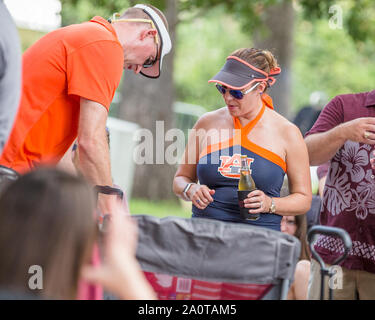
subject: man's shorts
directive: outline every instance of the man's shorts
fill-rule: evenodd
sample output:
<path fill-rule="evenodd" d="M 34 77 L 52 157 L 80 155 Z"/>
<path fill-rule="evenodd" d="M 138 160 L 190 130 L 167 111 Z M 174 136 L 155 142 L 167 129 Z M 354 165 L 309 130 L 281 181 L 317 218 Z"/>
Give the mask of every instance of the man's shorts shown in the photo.
<path fill-rule="evenodd" d="M 329 285 L 331 285 L 333 292 L 333 300 L 352 300 L 356 299 L 365 300 L 375 300 L 375 274 L 360 270 L 352 270 L 338 266 L 334 266 L 334 270 L 338 272 L 329 280 L 327 275 L 325 281 L 325 288 L 324 299 L 328 300 L 328 293 Z M 310 275 L 308 289 L 308 300 L 316 300 L 320 299 L 321 289 L 321 281 L 320 264 L 312 258 L 311 263 Z M 331 265 L 326 265 L 327 269 Z"/>

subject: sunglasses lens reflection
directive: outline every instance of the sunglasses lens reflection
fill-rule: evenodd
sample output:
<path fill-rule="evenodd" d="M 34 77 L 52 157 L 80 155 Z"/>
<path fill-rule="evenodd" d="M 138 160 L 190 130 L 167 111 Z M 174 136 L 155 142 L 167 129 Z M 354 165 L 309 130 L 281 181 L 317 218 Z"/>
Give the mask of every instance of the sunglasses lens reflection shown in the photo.
<path fill-rule="evenodd" d="M 216 87 L 221 94 L 225 94 L 226 90 L 225 88 L 222 88 L 224 87 L 218 84 L 216 84 Z"/>
<path fill-rule="evenodd" d="M 242 99 L 243 97 L 243 95 L 241 91 L 239 90 L 230 90 L 230 94 L 236 99 Z"/>
<path fill-rule="evenodd" d="M 243 93 L 239 90 L 229 90 L 229 94 L 234 98 L 239 100 L 243 98 Z M 224 88 L 222 85 L 216 84 L 216 87 L 220 93 L 224 95 L 226 92 L 227 88 Z"/>

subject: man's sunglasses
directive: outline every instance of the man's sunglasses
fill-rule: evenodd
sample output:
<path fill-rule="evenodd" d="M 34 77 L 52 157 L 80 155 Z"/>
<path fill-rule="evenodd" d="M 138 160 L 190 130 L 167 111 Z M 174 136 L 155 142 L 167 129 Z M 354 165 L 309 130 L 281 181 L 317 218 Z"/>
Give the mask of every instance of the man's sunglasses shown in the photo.
<path fill-rule="evenodd" d="M 157 58 L 159 54 L 158 50 L 158 46 L 156 43 L 156 55 L 154 59 L 149 58 L 144 62 L 142 66 L 144 67 L 142 68 L 149 68 L 151 67 L 156 63 L 158 58 Z"/>
<path fill-rule="evenodd" d="M 216 87 L 221 94 L 223 95 L 225 94 L 227 90 L 229 90 L 229 94 L 234 98 L 239 100 L 243 99 L 243 97 L 254 89 L 258 86 L 260 82 L 257 82 L 256 84 L 247 90 L 245 91 L 239 90 L 229 89 L 226 87 L 219 84 L 216 84 Z"/>
<path fill-rule="evenodd" d="M 150 23 L 152 28 L 153 29 L 157 30 L 157 29 L 153 21 L 149 19 L 140 19 L 136 18 L 128 19 L 117 19 L 121 16 L 120 15 L 119 13 L 115 13 L 113 16 L 112 21 L 115 22 L 141 22 Z M 158 36 L 156 33 L 155 37 L 156 49 L 156 55 L 154 59 L 149 58 L 144 62 L 143 67 L 144 68 L 149 68 L 153 66 L 156 62 L 158 59 L 159 51 L 158 46 L 159 48 L 159 43 Z"/>

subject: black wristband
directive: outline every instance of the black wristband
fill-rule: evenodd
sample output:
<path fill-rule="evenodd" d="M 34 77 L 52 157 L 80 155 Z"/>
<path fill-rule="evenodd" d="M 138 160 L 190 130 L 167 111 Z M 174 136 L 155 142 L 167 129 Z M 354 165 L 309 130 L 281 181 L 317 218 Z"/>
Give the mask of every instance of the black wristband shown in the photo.
<path fill-rule="evenodd" d="M 121 189 L 112 187 L 110 186 L 103 186 L 97 185 L 94 187 L 96 194 L 101 193 L 109 195 L 117 195 L 122 201 L 123 197 L 123 192 Z"/>

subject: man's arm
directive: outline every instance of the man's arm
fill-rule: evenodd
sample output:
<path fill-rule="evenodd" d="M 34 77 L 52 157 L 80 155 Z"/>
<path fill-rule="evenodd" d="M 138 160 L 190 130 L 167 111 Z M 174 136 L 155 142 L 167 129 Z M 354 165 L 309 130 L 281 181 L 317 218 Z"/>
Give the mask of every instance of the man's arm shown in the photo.
<path fill-rule="evenodd" d="M 105 107 L 98 103 L 81 97 L 80 104 L 80 112 L 78 134 L 78 141 L 80 168 L 86 179 L 94 185 L 105 185 L 112 186 L 110 159 L 109 149 L 105 129 L 108 113 Z M 100 195 L 98 202 L 98 207 L 102 213 L 110 213 L 110 208 L 109 201 L 115 197 L 113 196 Z"/>
<path fill-rule="evenodd" d="M 340 125 L 326 132 L 318 133 L 310 135 L 305 138 L 305 142 L 307 146 L 309 155 L 309 159 L 310 165 L 319 165 L 323 163 L 328 161 L 333 158 L 339 148 L 344 144 L 346 140 L 344 135 L 342 131 L 341 125 Z"/>
<path fill-rule="evenodd" d="M 360 118 L 350 121 L 341 124 L 325 132 L 312 134 L 306 137 L 305 140 L 308 150 L 309 155 L 310 165 L 319 165 L 332 159 L 340 147 L 348 140 L 372 145 L 375 144 L 375 118 L 367 117 L 369 118 Z M 365 132 L 370 132 L 369 136 L 365 139 Z"/>

